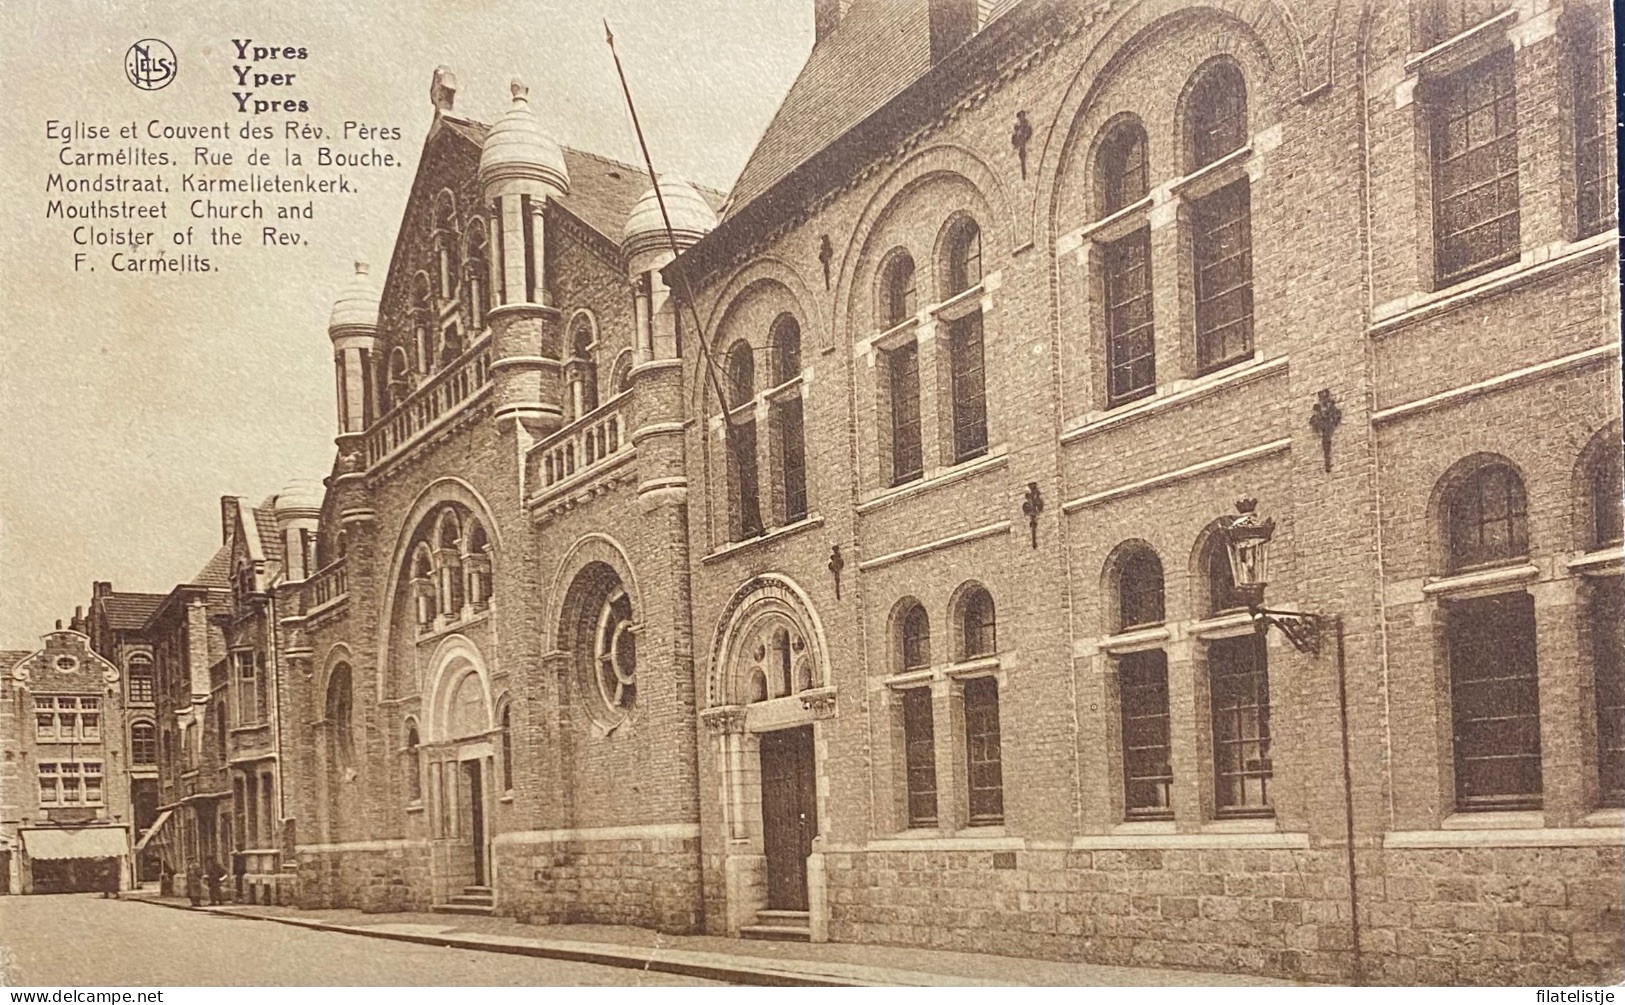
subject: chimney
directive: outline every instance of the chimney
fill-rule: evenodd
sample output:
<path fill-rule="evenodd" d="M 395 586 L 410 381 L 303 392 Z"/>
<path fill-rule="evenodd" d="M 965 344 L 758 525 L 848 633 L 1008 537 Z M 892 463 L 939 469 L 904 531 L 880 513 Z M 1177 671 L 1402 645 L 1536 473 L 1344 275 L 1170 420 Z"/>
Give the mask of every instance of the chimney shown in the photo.
<path fill-rule="evenodd" d="M 457 80 L 453 71 L 442 65 L 435 68 L 432 79 L 430 97 L 437 114 L 448 114 L 452 112 L 457 88 Z"/>
<path fill-rule="evenodd" d="M 238 498 L 227 495 L 220 497 L 222 544 L 226 544 L 230 542 L 238 507 Z"/>
<path fill-rule="evenodd" d="M 110 581 L 95 581 L 93 584 L 93 600 L 108 596 L 112 591 L 112 585 Z"/>

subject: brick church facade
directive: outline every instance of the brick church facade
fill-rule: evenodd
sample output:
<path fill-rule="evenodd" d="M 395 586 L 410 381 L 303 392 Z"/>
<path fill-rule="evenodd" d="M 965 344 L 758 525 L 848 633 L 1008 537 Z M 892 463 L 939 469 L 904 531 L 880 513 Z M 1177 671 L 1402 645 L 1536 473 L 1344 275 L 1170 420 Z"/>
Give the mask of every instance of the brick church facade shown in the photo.
<path fill-rule="evenodd" d="M 457 115 L 451 74 L 435 74 L 433 122 L 388 268 L 356 275 L 331 314 L 340 434 L 332 474 L 260 557 L 245 537 L 225 645 L 249 651 L 259 717 L 226 754 L 254 802 L 254 869 L 271 895 L 313 906 L 489 911 L 531 920 L 919 946 L 1340 981 L 1539 984 L 1618 980 L 1625 878 L 1622 728 L 1619 316 L 1610 9 L 1581 0 L 1402 4 L 817 0 L 818 43 L 730 194 L 663 180 L 658 200 L 641 170 L 554 143 L 516 82 L 511 110 L 490 126 Z M 1235 597 L 1223 530 L 1243 497 L 1276 522 L 1268 606 L 1325 615 L 1318 653 L 1267 632 Z"/>

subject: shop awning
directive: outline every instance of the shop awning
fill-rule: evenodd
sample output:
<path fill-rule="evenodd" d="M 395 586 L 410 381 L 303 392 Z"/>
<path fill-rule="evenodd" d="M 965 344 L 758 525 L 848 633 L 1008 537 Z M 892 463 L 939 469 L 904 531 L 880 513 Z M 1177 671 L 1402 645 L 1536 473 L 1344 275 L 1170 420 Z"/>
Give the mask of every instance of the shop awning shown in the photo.
<path fill-rule="evenodd" d="M 92 859 L 125 856 L 128 851 L 127 833 L 123 827 L 90 827 L 78 829 L 57 828 L 45 829 L 23 829 L 21 834 L 25 851 L 29 858 L 39 860 Z"/>
<path fill-rule="evenodd" d="M 138 840 L 135 847 L 136 853 L 144 850 L 148 844 L 156 839 L 156 843 L 160 846 L 167 843 L 168 835 L 162 833 L 173 814 L 173 810 L 163 810 L 158 816 L 152 825 Z"/>

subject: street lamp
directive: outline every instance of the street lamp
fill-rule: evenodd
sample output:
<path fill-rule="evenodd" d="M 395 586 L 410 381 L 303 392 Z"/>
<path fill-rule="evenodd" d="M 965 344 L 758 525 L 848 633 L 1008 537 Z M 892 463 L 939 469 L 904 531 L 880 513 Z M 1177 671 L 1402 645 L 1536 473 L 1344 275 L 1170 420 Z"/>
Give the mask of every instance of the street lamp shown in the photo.
<path fill-rule="evenodd" d="M 1268 557 L 1275 526 L 1274 519 L 1262 517 L 1257 513 L 1257 499 L 1245 497 L 1236 502 L 1237 515 L 1224 518 L 1223 525 L 1231 572 L 1237 596 L 1246 602 L 1260 634 L 1265 634 L 1270 626 L 1279 627 L 1297 651 L 1319 655 L 1325 617 L 1316 614 L 1272 609 L 1263 606 L 1265 589 L 1268 582 Z"/>
<path fill-rule="evenodd" d="M 1340 721 L 1345 827 L 1345 854 L 1350 904 L 1350 925 L 1354 957 L 1355 983 L 1365 983 L 1360 921 L 1358 874 L 1355 859 L 1355 828 L 1344 634 L 1342 616 L 1270 609 L 1262 605 L 1267 584 L 1269 548 L 1275 528 L 1274 519 L 1259 517 L 1255 498 L 1245 497 L 1236 502 L 1237 514 L 1221 520 L 1236 595 L 1247 604 L 1257 632 L 1261 638 L 1272 625 L 1280 629 L 1298 652 L 1320 655 L 1323 634 L 1331 634 L 1335 643 L 1336 679 Z"/>

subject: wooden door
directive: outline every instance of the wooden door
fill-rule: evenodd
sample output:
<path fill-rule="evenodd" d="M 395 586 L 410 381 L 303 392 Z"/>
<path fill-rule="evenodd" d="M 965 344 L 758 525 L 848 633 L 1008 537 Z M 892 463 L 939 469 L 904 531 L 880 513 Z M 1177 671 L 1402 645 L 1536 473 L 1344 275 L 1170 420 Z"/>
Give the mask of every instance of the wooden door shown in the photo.
<path fill-rule="evenodd" d="M 812 726 L 763 733 L 760 746 L 764 854 L 766 858 L 769 909 L 803 911 L 808 909 L 806 863 L 817 828 Z"/>
<path fill-rule="evenodd" d="M 478 760 L 461 761 L 467 811 L 465 836 L 472 845 L 474 873 L 474 885 L 487 885 L 484 807 L 481 765 Z"/>

